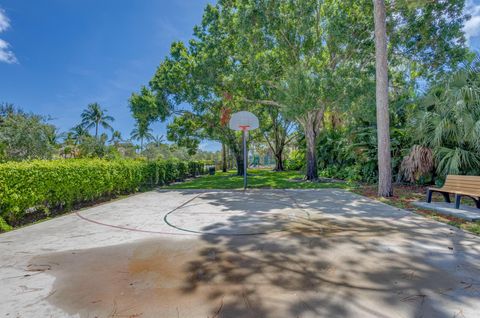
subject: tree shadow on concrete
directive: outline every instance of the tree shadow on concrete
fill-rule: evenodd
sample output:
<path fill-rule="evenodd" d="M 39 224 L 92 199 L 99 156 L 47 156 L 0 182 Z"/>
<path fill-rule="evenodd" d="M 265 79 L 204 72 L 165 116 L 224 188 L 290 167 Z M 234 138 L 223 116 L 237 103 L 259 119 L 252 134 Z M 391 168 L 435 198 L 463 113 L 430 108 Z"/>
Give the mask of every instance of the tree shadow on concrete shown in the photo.
<path fill-rule="evenodd" d="M 305 213 L 277 222 L 282 231 L 265 235 L 237 236 L 233 234 L 248 228 L 257 228 L 254 217 L 269 211 L 263 208 L 252 208 L 259 196 L 238 194 L 229 196 L 217 193 L 205 194 L 201 197 L 225 211 L 234 210 L 243 205 L 247 207 L 244 215 L 233 215 L 222 222 L 222 232 L 215 232 L 215 227 L 208 227 L 200 238 L 210 246 L 199 251 L 197 259 L 188 264 L 182 289 L 186 295 L 195 293 L 206 286 L 212 287 L 207 298 L 213 303 L 223 302 L 218 317 L 356 317 L 360 316 L 445 317 L 474 315 L 479 310 L 480 282 L 479 251 L 471 248 L 478 240 L 458 230 L 367 199 L 338 190 L 293 192 L 294 200 Z M 225 290 L 214 288 L 226 284 L 231 287 Z M 292 199 L 287 191 L 282 200 Z M 260 196 L 263 201 L 268 192 L 264 191 Z M 278 192 L 273 192 L 272 197 L 279 196 Z"/>
<path fill-rule="evenodd" d="M 480 309 L 480 260 L 479 239 L 453 228 L 340 190 L 305 191 L 206 192 L 173 214 L 181 215 L 176 221 L 192 227 L 197 225 L 196 219 L 186 222 L 198 212 L 203 225 L 197 228 L 199 235 L 156 238 L 111 246 L 46 254 L 33 258 L 26 270 L 30 272 L 47 272 L 55 277 L 53 288 L 44 299 L 69 314 L 84 317 L 367 317 L 474 317 Z M 267 229 L 263 235 L 252 234 L 259 228 Z"/>

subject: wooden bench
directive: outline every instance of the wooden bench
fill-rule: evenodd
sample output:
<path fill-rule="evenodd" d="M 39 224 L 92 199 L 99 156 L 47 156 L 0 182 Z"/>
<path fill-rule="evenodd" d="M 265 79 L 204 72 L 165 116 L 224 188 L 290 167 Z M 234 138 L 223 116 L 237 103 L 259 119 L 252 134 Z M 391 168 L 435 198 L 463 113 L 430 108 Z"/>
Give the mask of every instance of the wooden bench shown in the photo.
<path fill-rule="evenodd" d="M 431 201 L 433 192 L 441 193 L 444 197 L 446 202 L 451 203 L 449 194 L 451 193 L 455 195 L 455 208 L 459 209 L 460 205 L 461 197 L 466 196 L 471 197 L 475 201 L 477 208 L 480 208 L 480 176 L 472 176 L 452 175 L 448 175 L 444 184 L 442 188 L 428 188 L 427 193 L 427 202 L 430 203 Z"/>

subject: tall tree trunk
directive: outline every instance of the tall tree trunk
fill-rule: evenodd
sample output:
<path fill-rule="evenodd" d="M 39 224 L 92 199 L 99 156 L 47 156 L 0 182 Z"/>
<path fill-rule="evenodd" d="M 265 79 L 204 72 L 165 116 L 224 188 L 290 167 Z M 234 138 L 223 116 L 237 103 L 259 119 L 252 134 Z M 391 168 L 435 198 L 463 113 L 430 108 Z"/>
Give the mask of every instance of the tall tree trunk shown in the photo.
<path fill-rule="evenodd" d="M 140 153 L 144 152 L 143 151 L 143 138 L 141 138 L 141 142 Z"/>
<path fill-rule="evenodd" d="M 227 154 L 226 147 L 224 142 L 222 142 L 222 170 L 223 172 L 227 172 Z"/>
<path fill-rule="evenodd" d="M 305 176 L 307 180 L 318 180 L 318 172 L 316 150 L 316 138 L 314 130 L 312 126 L 305 126 L 305 133 L 307 148 L 307 154 L 306 158 L 307 162 L 306 171 L 306 176 Z"/>
<path fill-rule="evenodd" d="M 318 178 L 317 156 L 316 155 L 317 138 L 321 127 L 324 113 L 324 109 L 320 109 L 316 110 L 310 111 L 299 121 L 301 123 L 304 129 L 306 141 L 307 151 L 306 156 L 307 166 L 305 179 L 309 180 L 317 180 Z"/>
<path fill-rule="evenodd" d="M 233 156 L 231 148 L 228 148 L 228 155 L 229 169 L 233 169 L 235 165 L 234 162 L 234 156 Z"/>
<path fill-rule="evenodd" d="M 243 154 L 240 150 L 240 152 L 235 152 L 235 156 L 237 168 L 237 175 L 242 176 L 243 176 L 244 170 L 244 161 Z"/>
<path fill-rule="evenodd" d="M 376 64 L 376 102 L 377 124 L 378 154 L 378 173 L 379 177 L 378 184 L 378 195 L 384 197 L 389 197 L 393 195 L 392 181 L 391 158 L 388 101 L 388 74 L 387 51 L 386 16 L 385 0 L 374 0 L 375 40 Z"/>
<path fill-rule="evenodd" d="M 279 150 L 274 154 L 276 159 L 275 158 L 276 162 L 275 171 L 284 171 L 283 158 L 283 148 Z"/>
<path fill-rule="evenodd" d="M 97 138 L 98 134 L 98 125 L 99 127 L 98 123 L 96 123 L 95 128 L 95 138 Z"/>
<path fill-rule="evenodd" d="M 230 149 L 233 154 L 237 167 L 237 175 L 243 175 L 243 150 L 242 145 L 239 141 L 236 135 L 233 131 L 229 130 L 225 132 L 225 137 L 224 141 L 226 144 Z"/>
<path fill-rule="evenodd" d="M 228 170 L 232 169 L 233 165 L 232 164 L 231 151 L 229 146 L 227 144 L 226 147 L 226 152 L 227 166 L 227 170 Z"/>

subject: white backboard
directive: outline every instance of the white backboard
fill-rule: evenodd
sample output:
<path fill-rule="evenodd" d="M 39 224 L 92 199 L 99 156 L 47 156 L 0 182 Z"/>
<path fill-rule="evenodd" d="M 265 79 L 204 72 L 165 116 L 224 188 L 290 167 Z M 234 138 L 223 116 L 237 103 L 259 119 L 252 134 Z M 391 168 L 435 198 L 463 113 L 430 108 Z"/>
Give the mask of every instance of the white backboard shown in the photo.
<path fill-rule="evenodd" d="M 229 124 L 229 128 L 233 130 L 237 130 L 242 131 L 242 130 L 249 131 L 247 130 L 257 129 L 259 126 L 259 121 L 257 117 L 253 114 L 251 112 L 245 111 L 242 111 L 235 113 L 231 116 Z"/>

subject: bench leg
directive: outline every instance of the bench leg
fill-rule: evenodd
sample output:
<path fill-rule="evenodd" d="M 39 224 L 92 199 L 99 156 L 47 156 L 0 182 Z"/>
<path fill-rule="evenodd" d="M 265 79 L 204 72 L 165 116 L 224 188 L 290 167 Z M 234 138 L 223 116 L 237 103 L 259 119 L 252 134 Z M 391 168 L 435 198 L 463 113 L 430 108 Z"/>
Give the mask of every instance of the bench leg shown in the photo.
<path fill-rule="evenodd" d="M 429 190 L 427 190 L 427 203 L 431 203 L 433 191 Z"/>
<path fill-rule="evenodd" d="M 471 197 L 474 201 L 476 205 L 476 207 L 480 209 L 480 196 L 479 198 Z"/>
<path fill-rule="evenodd" d="M 461 196 L 462 195 L 456 194 L 455 195 L 455 208 L 458 209 L 460 208 Z"/>
<path fill-rule="evenodd" d="M 451 203 L 450 197 L 449 193 L 439 191 L 437 191 L 443 195 L 445 202 L 450 203 Z M 428 189 L 427 192 L 427 200 L 426 198 L 427 203 L 431 203 L 432 199 L 432 195 L 434 191 L 430 189 Z"/>
<path fill-rule="evenodd" d="M 450 197 L 449 193 L 442 192 L 442 194 L 445 200 L 445 202 L 450 203 L 451 203 L 450 198 Z"/>

